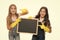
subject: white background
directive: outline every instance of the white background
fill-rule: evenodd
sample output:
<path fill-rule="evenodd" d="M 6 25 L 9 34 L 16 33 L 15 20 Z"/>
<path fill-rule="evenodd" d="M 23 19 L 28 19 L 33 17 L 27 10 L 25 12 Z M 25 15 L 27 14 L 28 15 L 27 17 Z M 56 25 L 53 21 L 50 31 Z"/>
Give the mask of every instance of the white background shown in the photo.
<path fill-rule="evenodd" d="M 29 12 L 27 15 L 23 16 L 24 17 L 34 16 L 33 17 L 38 13 L 39 9 L 43 6 L 46 6 L 47 7 L 49 12 L 49 16 L 51 23 L 52 29 L 52 33 L 46 33 L 46 40 L 60 40 L 60 0 L 0 0 L 0 40 L 9 40 L 8 35 L 8 31 L 6 25 L 6 18 L 8 14 L 8 9 L 10 4 L 15 4 L 17 6 L 17 10 L 19 14 L 20 9 L 25 8 L 27 8 Z M 32 34 L 22 33 L 20 33 L 20 39 L 23 40 L 31 40 L 32 38 Z"/>

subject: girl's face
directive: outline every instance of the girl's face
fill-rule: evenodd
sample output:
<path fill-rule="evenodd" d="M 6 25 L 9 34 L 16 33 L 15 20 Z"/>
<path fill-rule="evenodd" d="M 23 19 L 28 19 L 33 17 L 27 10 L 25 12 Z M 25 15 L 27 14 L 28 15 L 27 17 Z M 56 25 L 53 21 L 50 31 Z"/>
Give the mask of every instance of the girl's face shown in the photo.
<path fill-rule="evenodd" d="M 14 14 L 16 13 L 16 7 L 15 6 L 11 6 L 10 11 L 13 15 Z"/>
<path fill-rule="evenodd" d="M 40 17 L 44 18 L 46 14 L 46 10 L 45 9 L 41 9 L 40 13 Z"/>

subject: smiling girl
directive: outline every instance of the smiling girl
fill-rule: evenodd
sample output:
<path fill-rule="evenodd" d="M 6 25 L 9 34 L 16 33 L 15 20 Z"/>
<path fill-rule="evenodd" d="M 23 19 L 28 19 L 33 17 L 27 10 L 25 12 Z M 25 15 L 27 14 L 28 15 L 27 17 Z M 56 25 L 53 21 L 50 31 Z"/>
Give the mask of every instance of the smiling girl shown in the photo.
<path fill-rule="evenodd" d="M 17 8 L 15 4 L 11 4 L 9 7 L 9 10 L 7 18 L 7 28 L 9 31 L 9 40 L 20 40 L 19 32 L 18 34 L 16 30 L 17 30 L 17 24 L 16 26 L 12 28 L 11 25 L 13 23 L 17 20 L 16 19 L 22 15 L 28 14 L 27 13 L 27 11 L 23 10 L 22 9 L 23 13 L 17 14 Z"/>
<path fill-rule="evenodd" d="M 37 18 L 39 20 L 38 25 L 44 25 L 42 26 L 38 26 L 38 34 L 37 35 L 33 35 L 33 36 L 32 40 L 45 40 L 45 31 L 49 32 L 50 34 L 51 30 L 51 27 L 49 19 L 48 10 L 46 7 L 41 7 L 41 8 L 35 18 Z"/>

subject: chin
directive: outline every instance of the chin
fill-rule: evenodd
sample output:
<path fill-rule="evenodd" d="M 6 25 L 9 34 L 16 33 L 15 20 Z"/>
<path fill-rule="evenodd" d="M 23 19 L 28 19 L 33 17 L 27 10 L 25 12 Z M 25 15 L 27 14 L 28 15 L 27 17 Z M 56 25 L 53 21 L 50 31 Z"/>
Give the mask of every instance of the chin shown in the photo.
<path fill-rule="evenodd" d="M 41 16 L 41 18 L 44 18 L 44 16 Z"/>

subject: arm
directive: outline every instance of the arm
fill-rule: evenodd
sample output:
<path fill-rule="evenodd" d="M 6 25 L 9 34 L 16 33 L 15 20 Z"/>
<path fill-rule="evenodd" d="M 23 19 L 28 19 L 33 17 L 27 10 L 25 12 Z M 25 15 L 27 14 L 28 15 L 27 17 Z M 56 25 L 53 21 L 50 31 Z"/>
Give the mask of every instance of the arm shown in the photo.
<path fill-rule="evenodd" d="M 49 19 L 47 22 L 47 28 L 49 29 L 49 33 L 51 33 L 51 25 Z"/>
<path fill-rule="evenodd" d="M 7 17 L 6 21 L 7 19 L 7 29 L 10 30 L 11 30 L 9 19 L 9 17 Z"/>
<path fill-rule="evenodd" d="M 51 33 L 51 30 L 50 21 L 47 21 L 46 24 L 48 25 L 45 26 L 43 22 L 41 26 L 40 24 L 41 29 L 44 29 L 45 32 L 47 32 Z"/>
<path fill-rule="evenodd" d="M 17 15 L 19 16 L 14 23 L 13 23 L 10 25 L 13 29 L 20 21 L 21 23 L 21 20 L 19 17 L 25 15 L 28 13 L 27 9 L 23 9 L 20 11 L 22 12 Z"/>
<path fill-rule="evenodd" d="M 20 18 L 17 18 L 15 22 L 10 24 L 10 18 L 8 16 L 6 20 L 7 22 L 7 29 L 10 30 L 16 26 L 21 20 Z"/>
<path fill-rule="evenodd" d="M 21 19 L 19 18 L 17 18 L 15 22 L 10 25 L 12 27 L 10 28 L 14 28 L 20 21 L 21 23 Z"/>
<path fill-rule="evenodd" d="M 27 14 L 28 12 L 28 10 L 26 9 L 21 9 L 21 11 L 18 15 L 19 17 Z M 19 18 L 17 18 L 15 22 L 10 25 L 13 29 L 20 21 L 21 23 L 21 19 Z"/>

